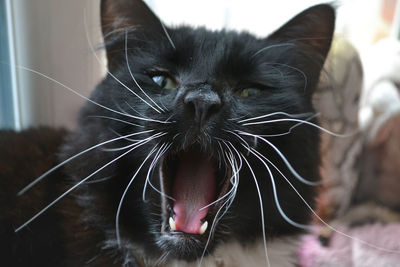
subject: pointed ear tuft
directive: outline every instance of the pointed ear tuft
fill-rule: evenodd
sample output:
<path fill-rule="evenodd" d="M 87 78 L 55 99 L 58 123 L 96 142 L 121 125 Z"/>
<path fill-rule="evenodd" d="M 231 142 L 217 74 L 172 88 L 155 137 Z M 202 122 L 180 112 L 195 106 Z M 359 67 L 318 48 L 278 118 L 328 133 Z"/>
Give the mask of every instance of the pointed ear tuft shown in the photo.
<path fill-rule="evenodd" d="M 140 39 L 145 40 L 145 36 L 157 37 L 163 36 L 163 26 L 159 19 L 143 1 L 139 0 L 101 0 L 101 22 L 104 41 L 104 45 L 106 52 L 108 68 L 112 69 L 120 64 L 125 59 L 125 38 L 131 38 L 124 35 L 128 32 L 129 36 L 134 32 L 140 33 Z"/>
<path fill-rule="evenodd" d="M 325 4 L 321 4 L 310 7 L 293 18 L 271 35 L 268 39 L 274 39 L 280 42 L 292 42 L 298 44 L 302 44 L 308 47 L 308 49 L 319 55 L 324 60 L 329 50 L 333 36 L 335 21 L 335 10 L 331 5 Z"/>
<path fill-rule="evenodd" d="M 103 35 L 105 39 L 112 38 L 113 35 L 132 28 L 143 28 L 157 32 L 162 32 L 161 22 L 158 18 L 143 1 L 139 0 L 101 0 L 101 22 Z"/>

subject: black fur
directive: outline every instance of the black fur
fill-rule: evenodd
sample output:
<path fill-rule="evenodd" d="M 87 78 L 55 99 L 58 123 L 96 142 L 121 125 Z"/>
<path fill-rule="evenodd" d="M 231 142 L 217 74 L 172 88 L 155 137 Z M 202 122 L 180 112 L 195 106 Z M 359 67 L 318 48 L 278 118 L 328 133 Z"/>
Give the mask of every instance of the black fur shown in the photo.
<path fill-rule="evenodd" d="M 231 31 L 209 31 L 203 28 L 193 29 L 189 27 L 166 28 L 174 44 L 168 40 L 159 21 L 141 1 L 103 1 L 102 2 L 103 30 L 110 72 L 124 84 L 147 100 L 131 78 L 125 58 L 125 41 L 130 67 L 137 82 L 158 105 L 168 111 L 159 113 L 145 104 L 108 74 L 91 95 L 91 100 L 114 110 L 169 123 L 161 123 L 136 119 L 107 110 L 88 102 L 80 113 L 78 129 L 68 137 L 61 150 L 61 161 L 93 145 L 118 137 L 115 132 L 123 135 L 146 130 L 156 131 L 131 138 L 142 139 L 160 131 L 168 134 L 144 145 L 123 157 L 94 176 L 90 180 L 109 177 L 105 182 L 81 185 L 74 195 L 79 205 L 73 208 L 74 213 L 68 219 L 84 220 L 73 231 L 81 240 L 68 239 L 66 261 L 73 266 L 80 266 L 85 262 L 97 266 L 104 264 L 121 264 L 128 259 L 152 258 L 156 261 L 164 252 L 169 252 L 169 259 L 182 259 L 191 261 L 199 258 L 204 250 L 208 235 L 187 237 L 180 239 L 161 234 L 162 222 L 167 219 L 162 216 L 160 194 L 151 188 L 147 189 L 147 202 L 142 201 L 142 192 L 146 176 L 152 157 L 147 161 L 132 185 L 123 203 L 120 219 L 122 247 L 118 248 L 115 238 L 115 215 L 122 194 L 133 175 L 153 147 L 158 143 L 172 143 L 168 153 L 192 149 L 218 158 L 218 140 L 228 140 L 244 155 L 248 154 L 238 137 L 227 132 L 239 130 L 256 134 L 274 134 L 286 132 L 294 122 L 243 126 L 232 119 L 254 117 L 279 111 L 294 114 L 314 112 L 311 102 L 312 95 L 317 85 L 322 67 L 330 46 L 334 25 L 334 10 L 328 5 L 315 6 L 300 14 L 267 38 L 256 38 L 250 34 Z M 246 244 L 263 237 L 258 194 L 249 168 L 243 163 L 237 195 L 227 214 L 219 222 L 207 250 L 208 254 L 221 243 L 236 240 Z M 319 181 L 319 132 L 306 124 L 298 127 L 289 135 L 268 138 L 287 158 L 297 172 L 307 179 L 313 181 Z M 254 171 L 261 189 L 266 223 L 267 239 L 300 232 L 281 217 L 274 202 L 269 175 L 264 166 L 251 153 L 247 158 Z M 65 166 L 64 172 L 69 182 L 77 183 L 124 152 L 103 151 L 101 147 L 83 155 Z M 282 208 L 293 221 L 306 224 L 309 219 L 309 211 L 296 194 L 272 167 Z M 260 140 L 242 136 L 249 144 L 271 160 L 291 181 L 308 203 L 314 203 L 315 188 L 301 183 L 294 177 L 274 150 Z M 201 91 L 217 93 L 218 103 L 207 106 L 204 117 L 200 122 L 197 118 L 198 107 L 186 101 L 188 93 Z M 178 88 L 163 91 L 150 77 L 161 74 L 170 77 L 178 83 Z M 122 139 L 103 146 L 117 148 L 129 145 L 130 141 Z M 256 88 L 246 99 L 238 97 L 241 89 Z M 154 171 L 150 177 L 153 184 L 159 189 L 159 171 Z M 139 126 L 123 123 L 114 119 L 124 120 Z M 34 223 L 46 223 L 42 217 Z M 108 116 L 113 120 L 97 116 Z M 22 234 L 30 229 L 22 229 Z"/>

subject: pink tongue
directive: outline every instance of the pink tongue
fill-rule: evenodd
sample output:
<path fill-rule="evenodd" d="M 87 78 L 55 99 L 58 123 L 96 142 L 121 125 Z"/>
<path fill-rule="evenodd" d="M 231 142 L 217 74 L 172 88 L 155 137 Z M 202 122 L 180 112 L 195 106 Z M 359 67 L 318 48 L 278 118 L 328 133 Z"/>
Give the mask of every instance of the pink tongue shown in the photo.
<path fill-rule="evenodd" d="M 179 231 L 192 234 L 198 234 L 202 224 L 201 220 L 205 218 L 210 207 L 202 209 L 204 207 L 214 201 L 216 197 L 216 182 L 214 164 L 208 159 L 203 157 L 198 153 L 190 152 L 182 155 L 177 171 L 173 186 L 173 198 L 176 200 L 173 205 L 173 210 L 175 214 L 175 220 L 176 230 Z"/>

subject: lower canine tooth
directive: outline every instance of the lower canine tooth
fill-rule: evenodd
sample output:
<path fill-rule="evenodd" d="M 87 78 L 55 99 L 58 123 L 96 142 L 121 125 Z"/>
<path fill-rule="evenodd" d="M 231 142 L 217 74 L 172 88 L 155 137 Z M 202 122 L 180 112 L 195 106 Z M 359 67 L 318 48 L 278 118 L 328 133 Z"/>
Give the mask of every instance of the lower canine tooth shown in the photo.
<path fill-rule="evenodd" d="M 199 230 L 199 234 L 201 235 L 204 234 L 207 229 L 208 225 L 208 223 L 206 220 L 202 225 Z"/>
<path fill-rule="evenodd" d="M 174 219 L 171 217 L 169 217 L 169 224 L 172 231 L 175 231 L 176 229 L 176 225 Z"/>

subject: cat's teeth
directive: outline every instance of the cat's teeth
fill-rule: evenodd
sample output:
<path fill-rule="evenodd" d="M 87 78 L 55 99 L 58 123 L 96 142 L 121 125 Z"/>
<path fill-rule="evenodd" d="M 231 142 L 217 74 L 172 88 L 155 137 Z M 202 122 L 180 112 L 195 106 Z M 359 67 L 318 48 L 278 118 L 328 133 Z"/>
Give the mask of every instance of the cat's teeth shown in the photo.
<path fill-rule="evenodd" d="M 201 235 L 204 234 L 207 229 L 208 225 L 208 223 L 206 220 L 202 225 L 199 230 L 199 234 Z"/>
<path fill-rule="evenodd" d="M 176 229 L 176 225 L 174 219 L 171 217 L 169 217 L 169 224 L 172 231 L 175 231 Z"/>

